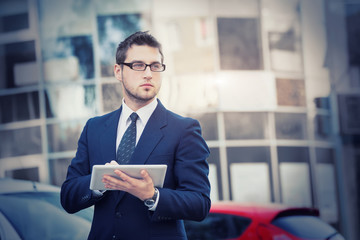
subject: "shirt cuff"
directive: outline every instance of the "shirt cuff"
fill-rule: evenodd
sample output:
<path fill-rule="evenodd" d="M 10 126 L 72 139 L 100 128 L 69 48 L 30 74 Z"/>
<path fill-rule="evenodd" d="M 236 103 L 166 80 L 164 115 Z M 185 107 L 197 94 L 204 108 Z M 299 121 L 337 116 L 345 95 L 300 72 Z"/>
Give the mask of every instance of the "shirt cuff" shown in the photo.
<path fill-rule="evenodd" d="M 155 203 L 153 207 L 149 208 L 150 211 L 155 211 L 157 207 L 159 199 L 160 193 L 160 191 L 158 191 L 157 197 Z"/>
<path fill-rule="evenodd" d="M 98 198 L 102 197 L 104 192 L 106 192 L 106 190 L 93 190 L 92 193 L 93 197 Z"/>

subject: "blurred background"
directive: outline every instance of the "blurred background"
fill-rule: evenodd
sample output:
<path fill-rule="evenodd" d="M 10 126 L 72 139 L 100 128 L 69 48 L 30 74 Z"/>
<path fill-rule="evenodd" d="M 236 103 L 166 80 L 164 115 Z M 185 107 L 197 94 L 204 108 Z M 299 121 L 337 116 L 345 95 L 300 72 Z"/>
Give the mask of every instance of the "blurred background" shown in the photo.
<path fill-rule="evenodd" d="M 121 87 L 112 74 L 117 44 L 130 34 L 139 30 L 148 30 L 162 43 L 167 69 L 163 74 L 163 86 L 158 97 L 168 109 L 199 120 L 203 129 L 203 135 L 212 151 L 209 158 L 212 201 L 225 200 L 261 203 L 275 202 L 296 206 L 315 207 L 319 209 L 321 218 L 335 227 L 349 239 L 359 239 L 360 160 L 360 1 L 347 0 L 84 0 L 0 0 L 0 177 L 32 180 L 60 186 L 65 179 L 67 168 L 76 151 L 78 138 L 87 119 L 117 109 L 121 103 Z"/>

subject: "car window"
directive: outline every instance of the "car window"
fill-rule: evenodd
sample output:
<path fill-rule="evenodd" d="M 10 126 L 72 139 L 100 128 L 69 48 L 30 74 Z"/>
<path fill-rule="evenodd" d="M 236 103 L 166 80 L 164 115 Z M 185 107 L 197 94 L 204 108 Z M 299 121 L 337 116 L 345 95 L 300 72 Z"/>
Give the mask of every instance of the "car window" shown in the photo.
<path fill-rule="evenodd" d="M 296 236 L 303 238 L 326 239 L 333 235 L 337 232 L 334 228 L 319 218 L 314 216 L 287 216 L 281 217 L 276 219 L 272 221 L 272 224 Z"/>
<path fill-rule="evenodd" d="M 188 239 L 191 240 L 200 240 L 223 239 L 230 239 L 239 237 L 246 229 L 250 225 L 251 221 L 250 219 L 238 216 L 226 214 L 210 213 L 204 220 L 200 222 L 190 221 L 185 221 L 185 227 Z"/>
<path fill-rule="evenodd" d="M 87 239 L 90 230 L 91 222 L 81 217 L 71 214 L 66 213 L 63 209 L 53 204 L 46 200 L 40 198 L 19 196 L 15 195 L 0 195 L 0 210 L 2 213 L 8 220 L 23 240 L 54 239 Z"/>

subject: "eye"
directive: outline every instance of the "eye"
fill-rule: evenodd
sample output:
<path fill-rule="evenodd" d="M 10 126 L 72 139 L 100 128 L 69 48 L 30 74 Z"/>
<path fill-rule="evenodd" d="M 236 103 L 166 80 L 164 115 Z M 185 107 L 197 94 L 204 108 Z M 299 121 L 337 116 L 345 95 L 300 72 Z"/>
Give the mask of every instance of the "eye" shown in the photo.
<path fill-rule="evenodd" d="M 145 64 L 143 63 L 133 63 L 132 66 L 132 68 L 137 69 L 141 69 L 141 70 L 145 68 Z"/>
<path fill-rule="evenodd" d="M 162 67 L 163 66 L 159 63 L 153 63 L 152 65 L 151 63 L 151 68 L 155 70 L 161 69 Z"/>

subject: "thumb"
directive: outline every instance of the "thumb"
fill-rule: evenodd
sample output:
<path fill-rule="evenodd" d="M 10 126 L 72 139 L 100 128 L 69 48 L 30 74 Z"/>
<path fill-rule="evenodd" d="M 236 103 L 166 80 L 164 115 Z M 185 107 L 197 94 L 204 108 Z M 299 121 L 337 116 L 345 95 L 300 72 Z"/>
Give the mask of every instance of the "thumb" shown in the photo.
<path fill-rule="evenodd" d="M 147 182 L 152 182 L 152 179 L 146 170 L 142 170 L 141 173 L 142 178 Z"/>

